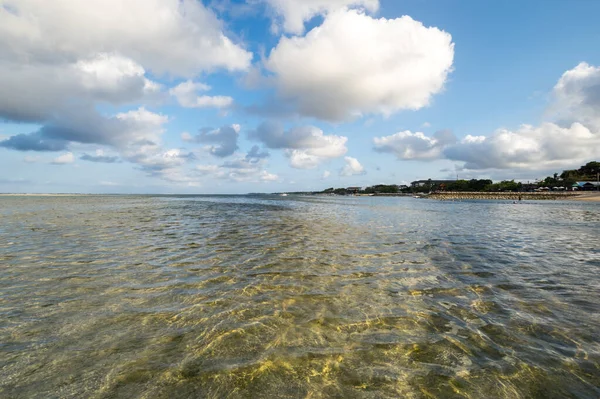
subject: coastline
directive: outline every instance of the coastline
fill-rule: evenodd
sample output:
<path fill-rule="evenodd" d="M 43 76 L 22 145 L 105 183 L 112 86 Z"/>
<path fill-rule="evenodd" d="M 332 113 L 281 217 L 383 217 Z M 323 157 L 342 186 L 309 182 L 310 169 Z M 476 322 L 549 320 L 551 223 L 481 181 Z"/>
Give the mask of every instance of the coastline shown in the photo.
<path fill-rule="evenodd" d="M 518 200 L 520 195 L 523 200 L 559 200 L 589 202 L 600 202 L 600 192 L 568 193 L 502 193 L 480 192 L 445 192 L 441 193 L 434 193 L 422 196 L 425 198 L 434 199 L 444 201 L 475 199 L 488 200 Z M 40 197 L 60 197 L 83 196 L 100 196 L 108 194 L 58 193 L 0 193 L 0 197 L 17 197 L 21 196 Z M 371 196 L 402 197 L 410 197 L 414 194 L 400 193 L 389 194 L 385 193 L 371 194 L 373 195 L 359 194 L 355 196 Z"/>
<path fill-rule="evenodd" d="M 574 201 L 595 202 L 600 202 L 600 192 L 586 192 L 588 193 L 583 193 L 577 196 L 568 199 Z"/>
<path fill-rule="evenodd" d="M 526 201 L 530 200 L 559 201 L 575 201 L 600 202 L 600 193 L 596 192 L 509 192 L 435 192 L 428 195 L 424 196 L 426 198 L 445 201 L 462 200 L 501 200 Z"/>

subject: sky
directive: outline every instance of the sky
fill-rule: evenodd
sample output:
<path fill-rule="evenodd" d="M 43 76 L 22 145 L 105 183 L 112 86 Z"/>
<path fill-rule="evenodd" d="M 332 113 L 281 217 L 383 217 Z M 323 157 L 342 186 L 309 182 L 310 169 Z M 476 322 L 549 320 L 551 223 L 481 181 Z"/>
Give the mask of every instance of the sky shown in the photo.
<path fill-rule="evenodd" d="M 588 0 L 506 0 L 497 2 L 473 0 L 21 0 L 0 0 L 0 193 L 229 193 L 309 191 L 335 187 L 404 184 L 420 179 L 490 178 L 532 181 L 600 158 L 600 2 Z"/>

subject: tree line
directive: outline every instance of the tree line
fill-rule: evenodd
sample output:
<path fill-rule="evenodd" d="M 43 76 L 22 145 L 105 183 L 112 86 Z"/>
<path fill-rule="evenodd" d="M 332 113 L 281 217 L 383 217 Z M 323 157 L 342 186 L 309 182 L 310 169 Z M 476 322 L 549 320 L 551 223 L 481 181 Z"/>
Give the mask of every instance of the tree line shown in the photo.
<path fill-rule="evenodd" d="M 600 172 L 600 162 L 596 161 L 591 161 L 577 169 L 569 170 L 565 170 L 560 174 L 556 173 L 532 184 L 525 184 L 511 180 L 505 180 L 495 183 L 489 179 L 453 180 L 436 181 L 431 179 L 426 181 L 414 182 L 411 186 L 401 185 L 388 185 L 380 184 L 360 189 L 337 188 L 331 187 L 319 192 L 312 194 L 336 194 L 340 195 L 355 194 L 386 194 L 409 193 L 420 193 L 436 191 L 479 192 L 508 192 L 529 191 L 539 187 L 563 187 L 569 190 L 577 181 L 596 181 Z"/>
<path fill-rule="evenodd" d="M 569 170 L 564 170 L 561 174 L 555 173 L 551 176 L 547 177 L 538 183 L 538 186 L 543 187 L 555 187 L 557 186 L 570 187 L 578 181 L 596 181 L 600 172 L 600 162 L 596 161 L 591 161 L 577 169 Z"/>

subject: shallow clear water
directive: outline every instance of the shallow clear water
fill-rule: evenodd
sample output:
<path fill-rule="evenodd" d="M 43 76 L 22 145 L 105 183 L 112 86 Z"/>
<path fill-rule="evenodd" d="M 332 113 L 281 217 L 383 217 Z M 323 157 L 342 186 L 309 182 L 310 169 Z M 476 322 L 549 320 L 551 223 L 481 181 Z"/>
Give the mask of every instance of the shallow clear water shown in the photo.
<path fill-rule="evenodd" d="M 596 398 L 600 395 L 600 205 L 579 203 L 441 202 L 408 198 L 88 196 L 72 197 L 27 197 L 0 197 L 0 398 L 286 398 L 338 397 L 343 398 Z"/>

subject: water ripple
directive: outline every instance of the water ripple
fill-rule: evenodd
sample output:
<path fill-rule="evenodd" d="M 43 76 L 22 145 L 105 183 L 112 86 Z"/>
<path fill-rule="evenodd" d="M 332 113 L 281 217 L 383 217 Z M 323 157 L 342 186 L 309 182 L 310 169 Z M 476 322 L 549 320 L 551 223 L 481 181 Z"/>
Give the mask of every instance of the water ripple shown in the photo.
<path fill-rule="evenodd" d="M 0 197 L 0 396 L 11 398 L 47 397 L 74 398 L 302 397 L 511 398 L 600 397 L 600 255 L 597 226 L 600 220 L 597 204 L 480 202 L 451 203 L 397 198 L 366 198 L 230 196 L 79 196 L 71 197 Z"/>

